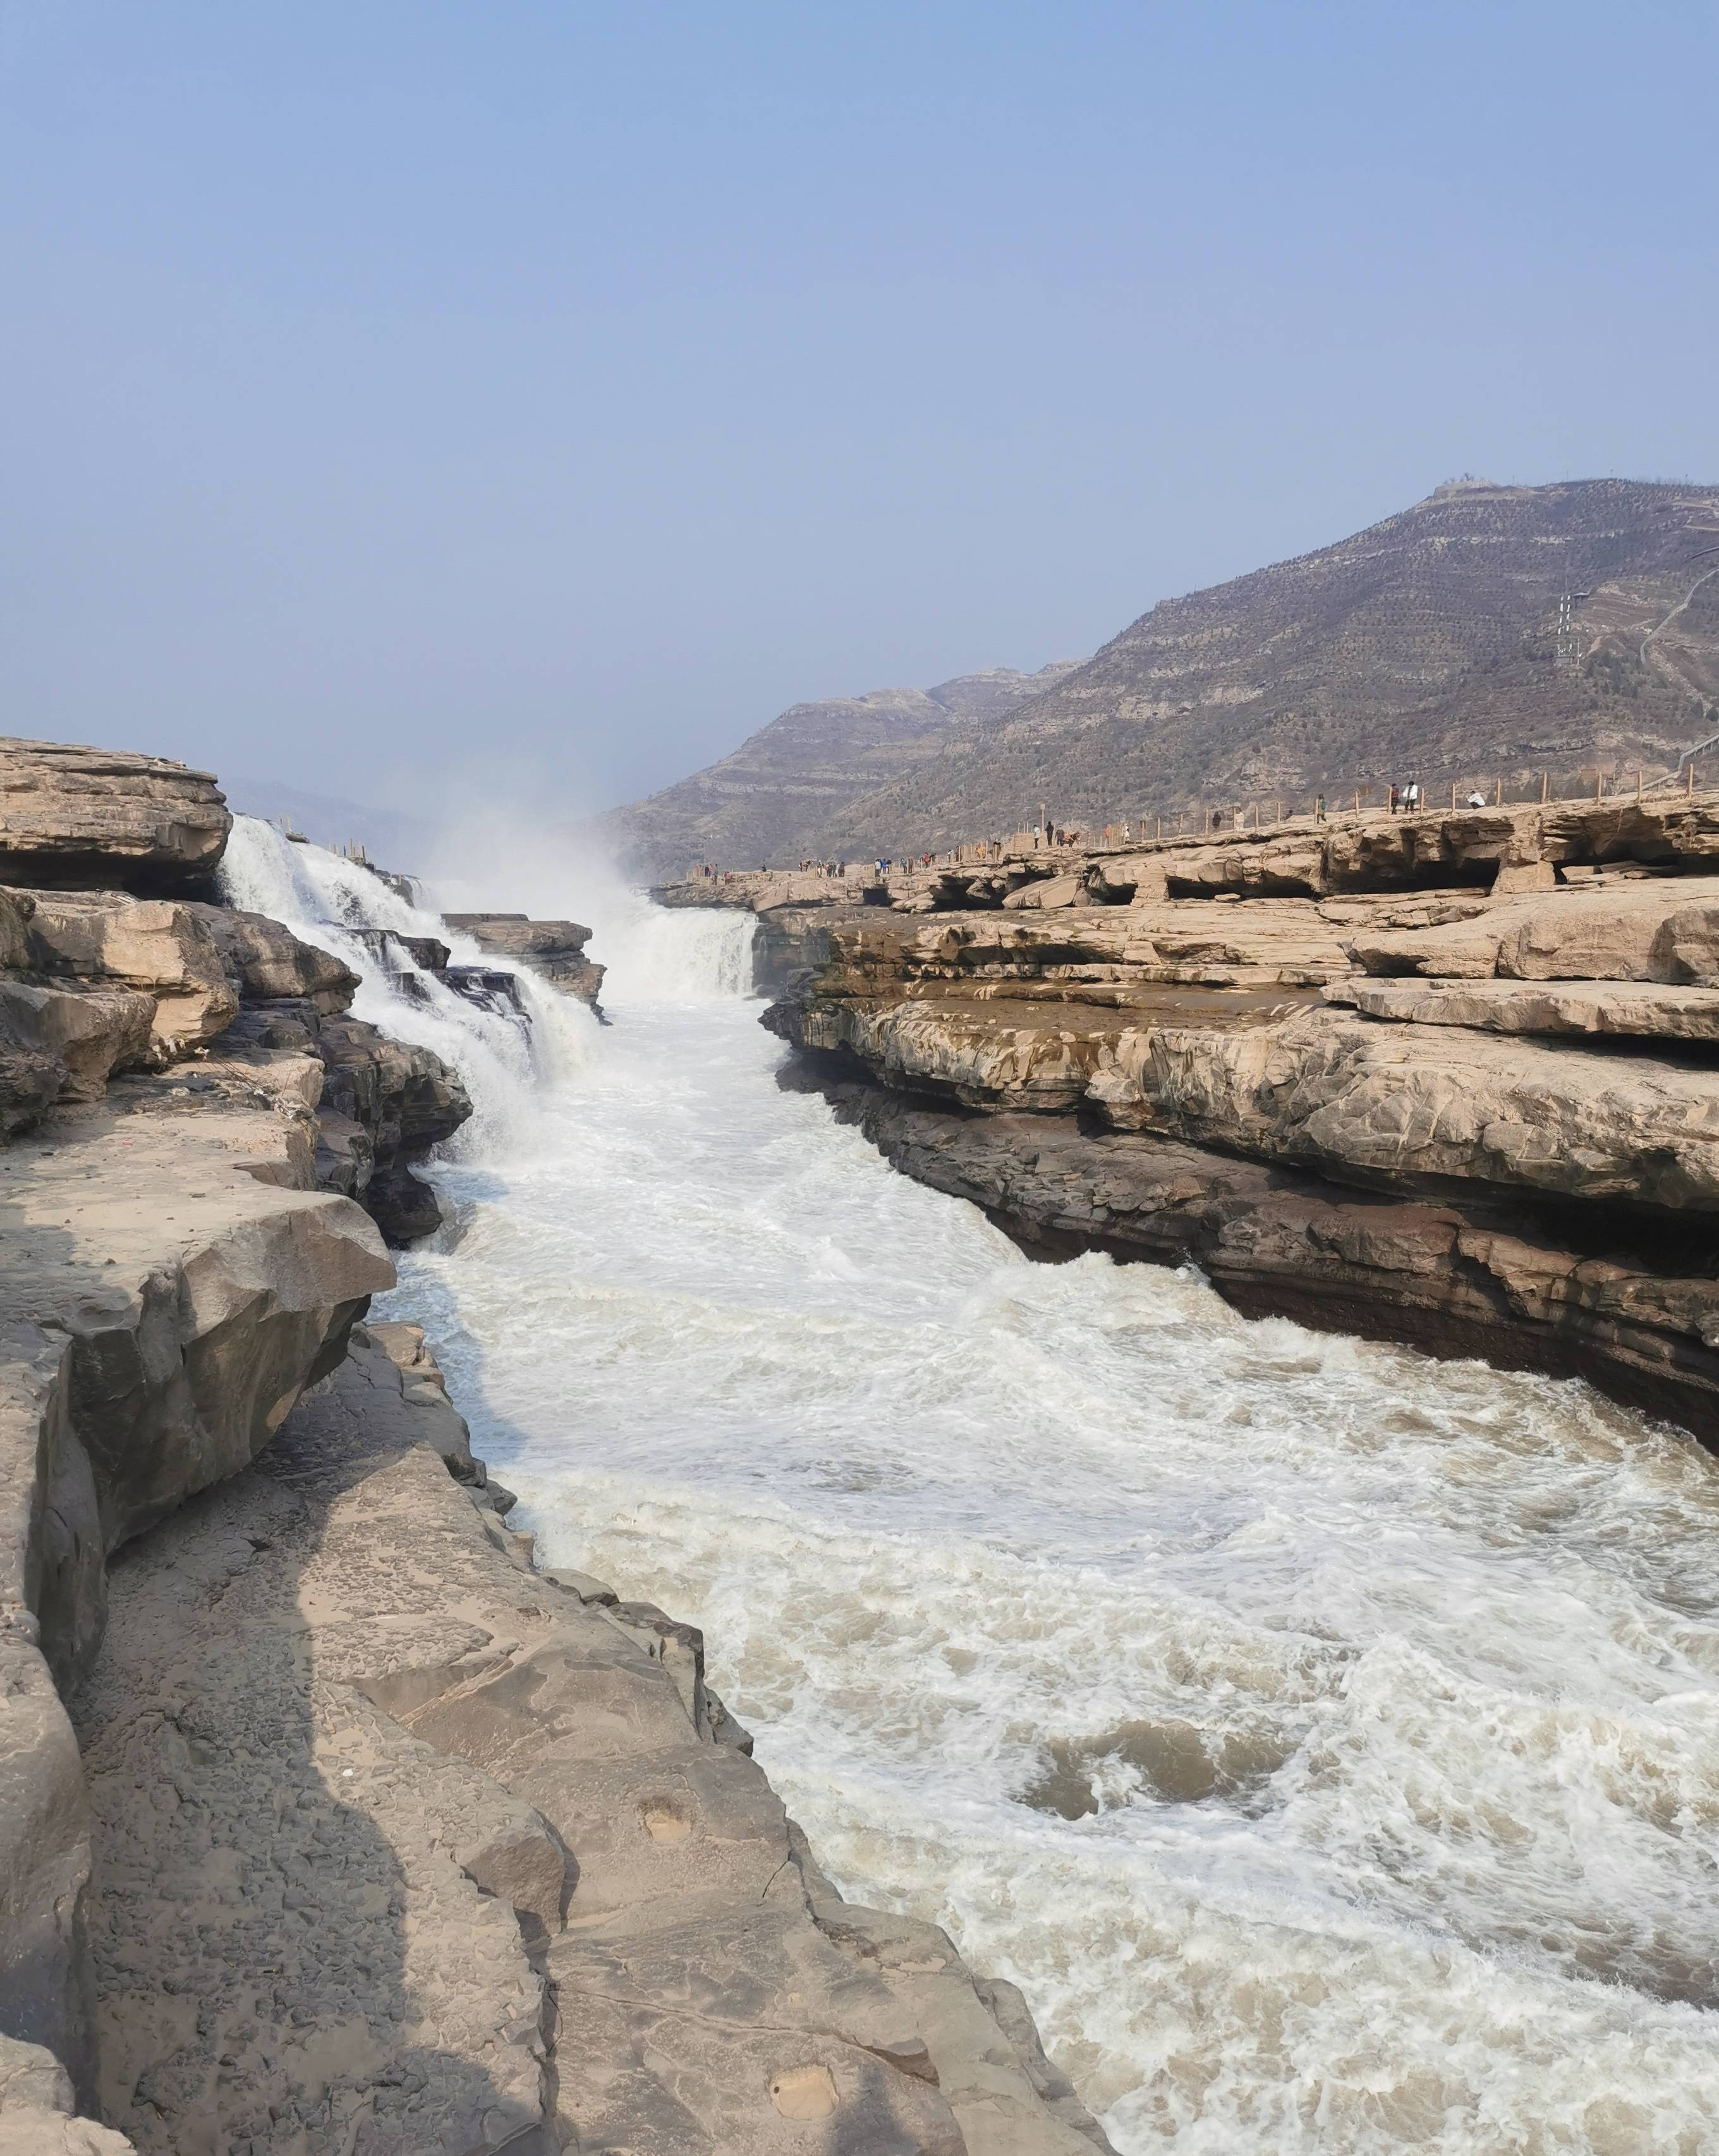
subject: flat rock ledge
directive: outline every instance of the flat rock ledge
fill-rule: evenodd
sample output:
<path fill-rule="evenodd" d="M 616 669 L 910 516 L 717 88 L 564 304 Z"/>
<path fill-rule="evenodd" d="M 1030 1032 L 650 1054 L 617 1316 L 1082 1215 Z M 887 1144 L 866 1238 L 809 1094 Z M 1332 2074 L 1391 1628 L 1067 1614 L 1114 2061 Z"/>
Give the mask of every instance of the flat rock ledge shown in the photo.
<path fill-rule="evenodd" d="M 122 889 L 152 897 L 206 892 L 230 834 L 232 819 L 213 776 L 171 760 L 131 752 L 0 737 L 0 881 L 49 887 Z"/>
<path fill-rule="evenodd" d="M 757 973 L 781 992 L 762 1020 L 799 1052 L 785 1080 L 824 1090 L 904 1172 L 978 1204 L 1029 1250 L 1197 1262 L 1237 1307 L 1455 1355 L 1586 1378 L 1629 1404 L 1719 1441 L 1719 887 L 1707 842 L 1719 829 L 1719 799 L 1614 815 L 1460 819 L 1429 852 L 1401 823 L 1371 834 L 1377 852 L 1298 894 L 1253 869 L 1252 839 L 1204 849 L 1208 880 L 1182 866 L 1153 888 L 1145 865 L 1090 854 L 1060 879 L 1039 875 L 980 911 L 919 906 L 921 893 L 863 906 L 755 891 Z"/>
<path fill-rule="evenodd" d="M 347 1359 L 300 1402 L 255 1465 L 191 1500 L 118 1554 L 106 1641 L 71 1699 L 95 1825 L 90 1933 L 101 2126 L 71 2117 L 46 2052 L 0 2050 L 0 2148 L 292 2156 L 649 2151 L 650 2155 L 1090 2156 L 1109 2145 L 1040 2047 L 1019 1993 L 973 1979 L 936 1928 L 844 1902 L 824 1878 L 705 1676 L 699 1633 L 584 1576 L 533 1570 L 530 1537 L 510 1532 L 415 1327 L 357 1329 Z"/>
<path fill-rule="evenodd" d="M 454 913 L 443 916 L 450 928 L 470 936 L 485 952 L 517 961 L 564 993 L 583 1002 L 601 1017 L 598 998 L 607 968 L 587 957 L 586 948 L 593 931 L 581 924 L 566 920 L 540 921 L 516 913 Z"/>

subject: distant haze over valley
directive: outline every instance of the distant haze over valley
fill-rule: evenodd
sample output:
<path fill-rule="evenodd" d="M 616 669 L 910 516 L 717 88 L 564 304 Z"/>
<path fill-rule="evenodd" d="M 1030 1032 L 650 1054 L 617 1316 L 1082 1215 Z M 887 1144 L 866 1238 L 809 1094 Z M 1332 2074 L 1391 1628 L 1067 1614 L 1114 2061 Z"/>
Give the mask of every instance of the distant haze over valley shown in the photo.
<path fill-rule="evenodd" d="M 1031 675 L 999 668 L 924 690 L 890 690 L 794 706 L 720 762 L 673 787 L 575 828 L 601 835 L 625 873 L 646 882 L 679 875 L 697 860 L 735 866 L 919 851 L 1019 829 L 1047 802 L 1053 819 L 1091 829 L 1108 820 L 1329 793 L 1417 778 L 1434 804 L 1448 784 L 1536 784 L 1542 770 L 1568 783 L 1596 769 L 1658 776 L 1719 724 L 1719 487 L 1603 479 L 1532 488 L 1453 481 L 1404 511 L 1332 546 L 1152 608 L 1085 662 L 1058 662 Z M 1573 594 L 1571 634 L 1559 644 L 1559 598 Z"/>

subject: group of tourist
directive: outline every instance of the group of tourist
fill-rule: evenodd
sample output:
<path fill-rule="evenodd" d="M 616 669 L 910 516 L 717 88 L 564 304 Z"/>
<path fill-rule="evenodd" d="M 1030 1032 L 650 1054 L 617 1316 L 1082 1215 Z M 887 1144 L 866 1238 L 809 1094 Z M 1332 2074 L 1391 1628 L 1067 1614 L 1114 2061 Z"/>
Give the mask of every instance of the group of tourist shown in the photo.
<path fill-rule="evenodd" d="M 941 860 L 954 865 L 975 858 L 1002 861 L 1011 843 L 1036 850 L 1078 847 L 1082 835 L 1080 829 L 1056 824 L 1048 816 L 1008 843 L 994 837 L 983 841 L 962 843 L 941 855 L 929 850 L 901 858 L 877 857 L 872 865 L 876 880 L 885 881 L 893 871 L 930 872 Z M 1101 842 L 1106 847 L 1161 842 L 1166 834 L 1161 819 L 1155 819 L 1149 835 L 1147 819 L 1141 819 L 1137 833 L 1131 819 L 1104 825 Z M 1418 814 L 1424 806 L 1421 784 L 1413 780 L 1388 786 L 1388 811 L 1391 815 Z M 1248 810 L 1239 808 L 1203 811 L 1208 835 L 1245 829 Z M 798 861 L 798 872 L 831 879 L 846 878 L 850 865 L 843 860 L 817 860 L 808 857 Z M 736 871 L 701 863 L 694 872 L 700 879 L 731 883 Z M 1316 823 L 1327 821 L 1327 796 L 1318 793 L 1312 813 Z M 1475 789 L 1466 795 L 1464 805 L 1472 809 L 1487 806 L 1486 795 Z M 1175 836 L 1183 834 L 1184 816 L 1177 816 Z M 1255 829 L 1260 825 L 1260 810 L 1254 808 Z M 1278 820 L 1284 820 L 1283 803 L 1278 803 Z M 1357 793 L 1354 806 L 1360 811 L 1361 798 Z M 761 864 L 759 874 L 770 872 Z M 1454 787 L 1451 806 L 1456 806 Z"/>

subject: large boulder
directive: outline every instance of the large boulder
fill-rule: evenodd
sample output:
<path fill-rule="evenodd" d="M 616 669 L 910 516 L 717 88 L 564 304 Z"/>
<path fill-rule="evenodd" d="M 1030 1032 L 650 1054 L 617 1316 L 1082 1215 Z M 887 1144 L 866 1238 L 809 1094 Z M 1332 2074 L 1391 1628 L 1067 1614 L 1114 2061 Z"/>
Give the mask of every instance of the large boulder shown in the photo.
<path fill-rule="evenodd" d="M 591 937 L 590 928 L 567 920 L 536 920 L 521 914 L 480 914 L 452 913 L 444 916 L 450 928 L 469 934 L 486 951 L 522 957 L 556 956 L 582 950 Z"/>
<path fill-rule="evenodd" d="M 444 916 L 449 927 L 471 937 L 486 953 L 516 958 L 565 993 L 571 994 L 595 1009 L 606 968 L 583 955 L 592 932 L 582 924 L 565 920 L 534 920 L 524 915 L 510 913 L 454 913 Z"/>
<path fill-rule="evenodd" d="M 397 1040 L 349 1014 L 325 1015 L 306 998 L 247 1003 L 222 1045 L 223 1050 L 253 1055 L 265 1070 L 278 1062 L 297 1070 L 308 1058 L 321 1077 L 316 1101 L 316 1178 L 320 1188 L 357 1199 L 396 1247 L 434 1232 L 441 1218 L 434 1192 L 414 1174 L 413 1166 L 470 1119 L 473 1106 L 459 1075 L 430 1049 Z"/>
<path fill-rule="evenodd" d="M 150 994 L 156 1005 L 151 1024 L 151 1060 L 160 1067 L 177 1060 L 223 1032 L 238 1014 L 239 997 L 228 978 L 221 951 L 200 916 L 208 910 L 169 901 L 135 899 L 116 892 L 38 892 L 28 928 L 28 950 L 32 969 L 49 979 L 116 984 Z"/>
<path fill-rule="evenodd" d="M 35 964 L 30 927 L 37 909 L 34 896 L 28 891 L 0 890 L 0 1139 L 32 1127 L 56 1098 L 85 1100 L 99 1097 L 110 1073 L 151 1060 L 156 1004 L 153 994 L 108 983 L 40 982 L 16 978 Z"/>
<path fill-rule="evenodd" d="M 213 777 L 171 760 L 126 752 L 7 737 L 0 739 L 0 880 L 49 889 L 116 888 L 150 896 L 191 892 L 208 888 L 226 844 L 233 820 Z"/>
<path fill-rule="evenodd" d="M 0 2150 L 19 2152 L 18 2156 L 136 2156 L 135 2144 L 123 2135 L 86 2117 L 75 2116 L 76 2097 L 69 2076 L 57 2056 L 44 2047 L 0 2036 Z"/>
<path fill-rule="evenodd" d="M 0 994 L 0 1142 L 34 1127 L 58 1099 L 69 1075 L 65 1066 L 44 1044 L 33 1010 L 18 1006 L 10 998 Z"/>
<path fill-rule="evenodd" d="M 34 896 L 28 891 L 0 888 L 0 971 L 13 972 L 29 967 L 28 923 L 35 908 Z"/>
<path fill-rule="evenodd" d="M 1456 1027 L 1506 1034 L 1604 1036 L 1626 1040 L 1649 1039 L 1719 1042 L 1719 988 L 1674 986 L 1660 983 L 1614 983 L 1582 980 L 1537 983 L 1505 979 L 1454 981 L 1410 978 L 1352 980 L 1328 986 L 1322 991 L 1326 1003 L 1354 1008 L 1368 1016 L 1399 1023 Z"/>
<path fill-rule="evenodd" d="M 1010 893 L 1001 903 L 1008 910 L 1048 910 L 1095 905 L 1104 901 L 1095 899 L 1088 888 L 1084 875 L 1067 874 L 1033 881 Z"/>
<path fill-rule="evenodd" d="M 1383 1025 L 1322 1009 L 1224 1031 L 1200 1024 L 1129 1026 L 1108 1044 L 1085 1099 L 1114 1128 L 1148 1131 L 1260 1158 L 1311 1164 L 1337 1179 L 1415 1191 L 1478 1184 L 1678 1214 L 1719 1212 L 1719 1073 L 1640 1055 L 1627 1058 L 1457 1029 Z"/>
<path fill-rule="evenodd" d="M 332 1015 L 350 1009 L 360 978 L 341 959 L 319 947 L 305 942 L 273 917 L 233 908 L 198 903 L 186 908 L 208 933 L 241 999 L 249 1003 L 304 998 L 321 1014 Z"/>
<path fill-rule="evenodd" d="M 1358 932 L 1348 947 L 1357 964 L 1368 974 L 1454 978 L 1583 979 L 1702 983 L 1719 977 L 1719 881 L 1710 878 L 1664 878 L 1511 898 L 1464 920 L 1423 929 L 1390 927 Z"/>
<path fill-rule="evenodd" d="M 346 1016 L 323 1020 L 316 1029 L 316 1050 L 326 1068 L 321 1111 L 325 1143 L 319 1161 L 324 1187 L 349 1190 L 366 1206 L 391 1245 L 402 1245 L 434 1231 L 441 1218 L 434 1192 L 413 1173 L 413 1166 L 470 1119 L 473 1105 L 459 1074 L 428 1048 L 394 1040 L 374 1027 Z"/>
<path fill-rule="evenodd" d="M 138 989 L 105 985 L 42 984 L 0 978 L 0 1008 L 7 1035 L 61 1065 L 64 1075 L 54 1097 L 85 1101 L 100 1099 L 114 1072 L 148 1065 L 154 1058 L 153 1024 L 157 1007 L 154 997 Z"/>

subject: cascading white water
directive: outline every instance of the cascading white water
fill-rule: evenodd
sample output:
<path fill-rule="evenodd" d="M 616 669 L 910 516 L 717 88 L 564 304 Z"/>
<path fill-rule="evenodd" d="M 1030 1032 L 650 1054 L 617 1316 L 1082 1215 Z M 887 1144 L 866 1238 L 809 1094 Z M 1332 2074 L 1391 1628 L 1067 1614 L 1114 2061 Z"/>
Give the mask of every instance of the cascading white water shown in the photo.
<path fill-rule="evenodd" d="M 231 906 L 277 918 L 300 937 L 337 956 L 361 978 L 351 1014 L 401 1040 L 434 1050 L 460 1073 L 474 1104 L 473 1118 L 449 1143 L 449 1156 L 485 1160 L 521 1147 L 536 1124 L 541 1081 L 565 1081 L 586 1060 L 598 1028 L 589 1014 L 536 982 L 528 971 L 483 952 L 470 937 L 452 931 L 439 916 L 411 904 L 367 867 L 321 848 L 288 841 L 275 828 L 255 818 L 237 817 L 219 874 L 223 896 Z M 411 993 L 358 931 L 437 940 L 449 947 L 455 962 L 514 973 L 531 1021 L 529 1029 L 475 1004 L 427 973 L 413 981 Z"/>
<path fill-rule="evenodd" d="M 522 1493 L 547 1561 L 589 1568 L 706 1626 L 714 1683 L 757 1734 L 759 1758 L 845 1890 L 948 1923 L 974 1964 L 1020 1982 L 1052 2046 L 1126 2152 L 1323 2152 L 1693 2156 L 1719 2136 L 1718 1462 L 1582 1388 L 1238 1318 L 1198 1277 L 1089 1256 L 1060 1267 L 1031 1264 L 976 1211 L 900 1178 L 817 1100 L 775 1088 L 780 1051 L 740 996 L 752 926 L 747 916 L 649 914 L 614 904 L 597 947 L 615 1022 L 579 1072 L 548 1096 L 529 1174 L 449 1163 L 436 1179 L 464 1226 L 458 1245 L 408 1255 L 395 1306 L 427 1323 L 493 1467 Z"/>

